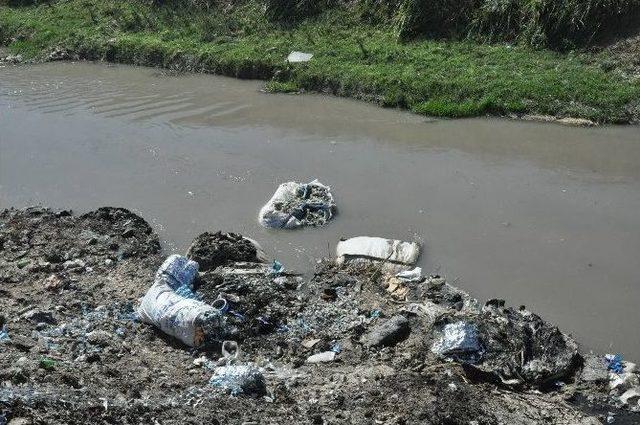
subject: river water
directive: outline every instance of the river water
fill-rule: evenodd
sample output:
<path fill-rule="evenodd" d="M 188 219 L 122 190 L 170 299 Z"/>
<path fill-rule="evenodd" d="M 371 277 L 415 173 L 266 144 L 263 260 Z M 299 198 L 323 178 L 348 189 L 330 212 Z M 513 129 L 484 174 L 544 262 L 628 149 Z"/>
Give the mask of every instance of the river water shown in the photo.
<path fill-rule="evenodd" d="M 481 300 L 504 297 L 510 305 L 524 305 L 576 336 L 589 349 L 620 352 L 630 358 L 640 359 L 640 127 L 586 129 L 495 119 L 436 120 L 344 99 L 312 95 L 269 95 L 261 92 L 262 83 L 201 75 L 170 76 L 153 69 L 86 63 L 60 63 L 0 68 L 0 205 L 5 207 L 38 204 L 82 212 L 105 205 L 122 206 L 138 212 L 157 229 L 168 251 L 183 252 L 195 235 L 206 230 L 236 231 L 259 240 L 269 255 L 295 270 L 310 271 L 315 258 L 331 254 L 340 236 L 372 235 L 424 241 L 425 251 L 420 263 L 425 273 L 441 273 Z M 308 181 L 316 177 L 333 188 L 340 214 L 325 228 L 278 232 L 261 228 L 255 219 L 260 206 L 269 199 L 278 184 L 289 180 Z"/>

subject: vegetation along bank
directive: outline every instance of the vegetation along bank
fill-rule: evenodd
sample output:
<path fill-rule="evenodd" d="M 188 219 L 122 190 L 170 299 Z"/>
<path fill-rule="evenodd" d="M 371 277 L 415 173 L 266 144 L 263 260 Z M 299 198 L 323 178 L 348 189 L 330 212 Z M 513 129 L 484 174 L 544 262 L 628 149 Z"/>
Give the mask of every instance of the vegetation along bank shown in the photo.
<path fill-rule="evenodd" d="M 544 115 L 580 118 L 602 123 L 640 123 L 640 0 L 348 0 L 233 0 L 229 1 L 185 0 L 144 1 L 92 0 L 29 1 L 19 0 L 0 0 L 0 43 L 25 61 L 80 58 L 160 67 L 181 71 L 194 71 L 268 80 L 267 90 L 277 92 L 316 91 L 372 101 L 387 107 L 400 107 L 431 116 L 458 117 L 485 115 Z M 311 61 L 291 64 L 285 60 L 291 51 L 312 53 Z"/>

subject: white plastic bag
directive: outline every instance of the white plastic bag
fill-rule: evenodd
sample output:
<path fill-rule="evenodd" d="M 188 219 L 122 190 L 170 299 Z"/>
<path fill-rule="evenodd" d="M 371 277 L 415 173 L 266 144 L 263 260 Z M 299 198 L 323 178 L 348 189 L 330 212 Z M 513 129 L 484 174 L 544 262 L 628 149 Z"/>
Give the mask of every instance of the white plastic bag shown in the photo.
<path fill-rule="evenodd" d="M 338 264 L 342 264 L 351 259 L 361 259 L 377 261 L 384 261 L 406 265 L 414 265 L 420 254 L 420 246 L 414 242 L 406 242 L 376 237 L 361 236 L 348 239 L 338 243 L 336 250 Z"/>
<path fill-rule="evenodd" d="M 282 183 L 268 202 L 260 210 L 258 218 L 261 225 L 265 227 L 293 229 L 303 226 L 322 226 L 331 219 L 335 213 L 336 206 L 329 187 L 324 185 L 317 180 L 305 184 L 294 182 Z"/>
<path fill-rule="evenodd" d="M 154 283 L 143 298 L 138 312 L 142 321 L 157 327 L 167 334 L 173 336 L 189 346 L 196 347 L 202 345 L 211 329 L 218 327 L 221 332 L 224 322 L 221 311 L 195 298 L 192 291 L 193 282 L 198 272 L 198 263 L 178 255 L 170 255 L 160 267 L 156 274 Z M 206 324 L 207 331 L 203 328 Z"/>

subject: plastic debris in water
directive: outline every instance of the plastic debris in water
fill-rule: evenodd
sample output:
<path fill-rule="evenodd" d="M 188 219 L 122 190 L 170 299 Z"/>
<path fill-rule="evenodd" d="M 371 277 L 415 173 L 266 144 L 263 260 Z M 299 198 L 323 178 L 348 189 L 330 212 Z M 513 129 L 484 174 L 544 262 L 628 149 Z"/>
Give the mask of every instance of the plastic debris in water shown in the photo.
<path fill-rule="evenodd" d="M 337 342 L 333 342 L 329 350 L 337 354 L 341 353 L 342 349 L 340 344 Z"/>
<path fill-rule="evenodd" d="M 379 318 L 381 315 L 381 311 L 376 309 L 371 311 L 370 316 L 372 318 Z"/>
<path fill-rule="evenodd" d="M 605 359 L 607 362 L 607 369 L 617 374 L 621 374 L 624 370 L 624 366 L 622 362 L 623 360 L 622 355 L 618 354 L 614 355 L 610 354 L 605 355 Z"/>
<path fill-rule="evenodd" d="M 279 228 L 292 229 L 304 226 L 321 226 L 327 223 L 336 213 L 336 205 L 329 187 L 316 180 L 309 183 L 303 184 L 294 181 L 281 184 L 268 202 L 260 210 L 258 218 L 261 225 L 268 228 Z"/>
<path fill-rule="evenodd" d="M 243 394 L 255 394 L 260 395 L 266 393 L 266 386 L 263 374 L 258 368 L 252 365 L 230 365 L 216 368 L 209 382 L 212 386 L 226 390 L 233 396 L 237 396 Z"/>
<path fill-rule="evenodd" d="M 10 338 L 8 333 L 7 326 L 5 323 L 0 330 L 0 342 L 10 341 Z"/>
<path fill-rule="evenodd" d="M 276 276 L 280 274 L 284 271 L 284 267 L 283 264 L 276 260 L 275 259 L 269 271 L 269 275 L 274 276 Z"/>
<path fill-rule="evenodd" d="M 442 331 L 442 335 L 435 341 L 432 347 L 432 351 L 437 354 L 444 357 L 453 357 L 459 360 L 474 362 L 480 359 L 482 350 L 478 336 L 478 330 L 475 324 L 460 321 L 445 325 Z"/>

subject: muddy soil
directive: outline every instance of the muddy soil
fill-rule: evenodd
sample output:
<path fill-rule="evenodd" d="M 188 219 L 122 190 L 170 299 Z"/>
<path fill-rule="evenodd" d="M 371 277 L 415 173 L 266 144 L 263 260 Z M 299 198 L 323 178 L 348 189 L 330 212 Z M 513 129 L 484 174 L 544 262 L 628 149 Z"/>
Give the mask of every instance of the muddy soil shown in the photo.
<path fill-rule="evenodd" d="M 198 423 L 231 424 L 309 423 L 314 424 L 558 424 L 639 423 L 640 415 L 619 401 L 619 392 L 609 390 L 610 373 L 600 357 L 577 353 L 577 344 L 568 336 L 525 309 L 511 309 L 498 299 L 481 308 L 469 295 L 436 276 L 408 284 L 399 297 L 375 266 L 336 267 L 330 259 L 319 260 L 313 277 L 301 277 L 290 271 L 274 273 L 269 264 L 258 263 L 256 253 L 238 236 L 212 232 L 197 238 L 191 253 L 207 264 L 196 285 L 199 296 L 208 303 L 224 296 L 230 306 L 226 314 L 226 339 L 238 342 L 240 352 L 233 363 L 259 366 L 266 383 L 266 394 L 247 393 L 236 396 L 209 384 L 214 367 L 228 363 L 216 345 L 193 350 L 138 320 L 136 309 L 139 299 L 153 282 L 156 269 L 164 259 L 156 233 L 143 219 L 124 209 L 104 208 L 82 215 L 38 207 L 0 212 L 0 324 L 7 332 L 0 335 L 0 423 L 19 424 L 141 423 L 172 424 Z M 460 321 L 476 324 L 483 349 L 472 361 L 459 354 L 440 356 L 433 349 L 446 324 Z M 330 362 L 309 363 L 310 355 L 332 352 Z M 629 383 L 637 382 L 637 375 L 629 374 Z"/>

